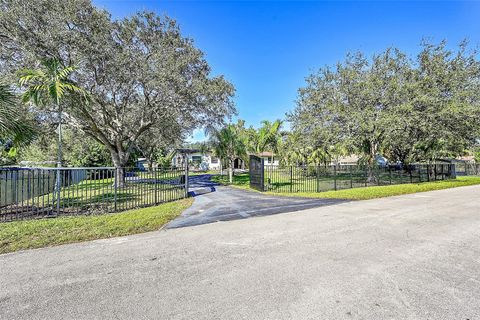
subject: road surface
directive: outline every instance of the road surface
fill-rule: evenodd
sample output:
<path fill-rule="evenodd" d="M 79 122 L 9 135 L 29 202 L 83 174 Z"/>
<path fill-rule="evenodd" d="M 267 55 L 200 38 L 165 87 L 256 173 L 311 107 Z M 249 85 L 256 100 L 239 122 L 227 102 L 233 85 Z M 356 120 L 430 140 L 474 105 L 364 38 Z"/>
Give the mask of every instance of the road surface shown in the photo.
<path fill-rule="evenodd" d="M 289 213 L 172 229 L 131 236 L 0 255 L 0 319 L 7 319 L 303 319 L 480 319 L 480 185 L 425 193 L 327 206 Z"/>

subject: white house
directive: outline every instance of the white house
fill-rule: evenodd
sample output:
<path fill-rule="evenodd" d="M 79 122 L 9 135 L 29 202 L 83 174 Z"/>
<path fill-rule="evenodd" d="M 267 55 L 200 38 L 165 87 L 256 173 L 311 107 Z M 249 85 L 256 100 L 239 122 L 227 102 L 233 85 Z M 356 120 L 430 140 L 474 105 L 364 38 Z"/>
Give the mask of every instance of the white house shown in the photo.
<path fill-rule="evenodd" d="M 263 159 L 264 159 L 264 165 L 272 165 L 276 166 L 279 165 L 279 157 L 274 155 L 272 152 L 270 152 L 266 151 L 255 155 Z"/>
<path fill-rule="evenodd" d="M 202 170 L 211 170 L 216 171 L 221 169 L 220 159 L 214 156 L 208 152 L 203 152 L 197 149 L 177 149 L 176 153 L 172 159 L 172 166 L 180 167 L 184 166 L 185 158 L 187 158 L 190 166 L 193 170 L 197 169 Z"/>

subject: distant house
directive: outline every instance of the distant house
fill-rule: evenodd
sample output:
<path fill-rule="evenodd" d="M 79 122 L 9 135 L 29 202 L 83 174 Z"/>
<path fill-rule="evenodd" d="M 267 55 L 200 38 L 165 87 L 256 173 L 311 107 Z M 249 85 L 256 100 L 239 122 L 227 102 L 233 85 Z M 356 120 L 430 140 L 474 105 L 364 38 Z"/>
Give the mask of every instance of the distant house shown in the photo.
<path fill-rule="evenodd" d="M 144 171 L 148 169 L 148 163 L 146 158 L 138 158 L 135 164 L 136 168 L 142 171 Z"/>
<path fill-rule="evenodd" d="M 279 165 L 279 157 L 274 155 L 272 152 L 265 151 L 265 152 L 254 154 L 252 155 L 255 155 L 263 159 L 264 161 L 264 165 Z"/>
<path fill-rule="evenodd" d="M 331 165 L 358 165 L 361 158 L 357 155 L 353 154 L 352 155 L 344 156 L 339 157 L 336 161 L 331 161 Z M 383 156 L 379 154 L 375 157 L 375 161 L 377 165 L 382 166 L 387 166 L 389 163 L 388 159 L 387 159 Z"/>
<path fill-rule="evenodd" d="M 339 157 L 337 161 L 332 161 L 331 165 L 336 165 L 334 164 L 343 165 L 355 165 L 359 163 L 360 158 L 358 155 L 352 154 L 353 155 L 343 156 Z"/>
<path fill-rule="evenodd" d="M 197 149 L 177 149 L 175 154 L 172 159 L 172 166 L 179 167 L 183 167 L 187 158 L 190 166 L 194 171 L 196 169 L 201 170 L 211 170 L 216 171 L 221 169 L 220 159 L 209 152 L 203 152 Z"/>

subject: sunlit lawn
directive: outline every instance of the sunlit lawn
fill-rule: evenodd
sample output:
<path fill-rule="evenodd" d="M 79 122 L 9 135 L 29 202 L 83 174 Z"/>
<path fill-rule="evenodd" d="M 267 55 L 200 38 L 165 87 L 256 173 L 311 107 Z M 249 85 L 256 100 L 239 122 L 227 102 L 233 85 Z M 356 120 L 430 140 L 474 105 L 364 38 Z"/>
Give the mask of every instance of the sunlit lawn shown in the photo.
<path fill-rule="evenodd" d="M 151 207 L 127 211 L 121 213 L 111 214 L 67 217 L 61 217 L 50 219 L 31 220 L 0 223 L 0 254 L 19 250 L 58 245 L 68 243 L 120 236 L 157 230 L 165 224 L 176 217 L 193 203 L 193 198 L 188 198 Z"/>
<path fill-rule="evenodd" d="M 229 182 L 229 176 L 227 175 L 215 175 L 211 177 L 211 180 L 218 183 L 222 184 L 229 185 L 239 188 L 245 189 L 249 189 L 250 187 L 250 177 L 248 173 L 238 173 L 233 176 L 233 182 L 231 185 Z"/>
<path fill-rule="evenodd" d="M 147 176 L 127 178 L 124 188 L 119 186 L 116 190 L 113 183 L 113 178 L 90 180 L 85 180 L 75 184 L 61 188 L 60 197 L 60 209 L 65 213 L 72 213 L 88 211 L 94 213 L 100 213 L 125 210 L 175 200 L 183 197 L 185 192 L 183 185 L 178 184 L 178 177 L 155 177 L 162 180 L 152 180 L 152 178 Z M 56 205 L 56 193 L 50 192 L 43 195 L 24 200 L 21 204 L 23 206 L 29 206 L 37 208 L 48 208 Z"/>

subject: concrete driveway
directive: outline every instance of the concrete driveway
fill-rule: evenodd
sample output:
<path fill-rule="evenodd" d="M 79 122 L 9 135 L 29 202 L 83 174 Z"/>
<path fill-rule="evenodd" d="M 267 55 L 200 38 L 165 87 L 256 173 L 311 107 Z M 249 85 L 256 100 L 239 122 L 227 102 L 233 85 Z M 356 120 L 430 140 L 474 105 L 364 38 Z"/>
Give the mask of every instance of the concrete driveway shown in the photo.
<path fill-rule="evenodd" d="M 227 221 L 297 211 L 311 208 L 336 204 L 344 202 L 344 200 L 328 199 L 311 199 L 295 197 L 284 197 L 272 196 L 253 191 L 249 191 L 236 188 L 221 186 L 210 181 L 210 177 L 205 175 L 200 176 L 195 176 L 190 178 L 190 190 L 202 190 L 212 188 L 216 191 L 196 196 L 193 205 L 188 209 L 179 217 L 167 225 L 167 228 L 174 228 L 190 226 L 221 221 Z"/>
<path fill-rule="evenodd" d="M 480 186 L 475 186 L 419 194 L 327 206 L 290 213 L 160 231 L 145 234 L 0 255 L 0 319 L 295 319 L 480 319 Z"/>

